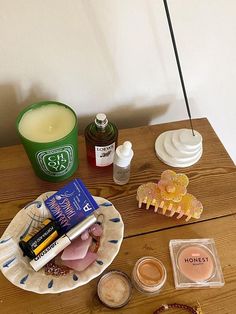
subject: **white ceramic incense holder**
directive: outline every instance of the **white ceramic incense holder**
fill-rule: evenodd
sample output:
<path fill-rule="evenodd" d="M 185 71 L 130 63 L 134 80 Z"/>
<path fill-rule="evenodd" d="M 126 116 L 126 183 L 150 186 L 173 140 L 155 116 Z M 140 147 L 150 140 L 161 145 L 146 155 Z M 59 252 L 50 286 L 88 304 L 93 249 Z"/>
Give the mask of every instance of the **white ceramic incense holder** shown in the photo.
<path fill-rule="evenodd" d="M 163 162 L 168 165 L 174 167 L 188 167 L 194 164 L 201 158 L 203 150 L 202 145 L 202 137 L 200 133 L 194 130 L 194 136 L 191 129 L 180 129 L 178 130 L 167 131 L 160 134 L 157 138 L 155 144 L 155 149 L 157 157 Z"/>

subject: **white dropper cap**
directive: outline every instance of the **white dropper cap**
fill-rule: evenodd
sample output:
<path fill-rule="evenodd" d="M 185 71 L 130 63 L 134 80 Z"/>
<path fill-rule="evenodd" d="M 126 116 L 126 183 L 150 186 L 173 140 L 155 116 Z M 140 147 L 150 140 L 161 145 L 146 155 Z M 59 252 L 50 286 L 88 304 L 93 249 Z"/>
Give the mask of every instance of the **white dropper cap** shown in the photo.
<path fill-rule="evenodd" d="M 134 154 L 132 148 L 132 143 L 129 141 L 125 141 L 123 144 L 117 147 L 114 159 L 114 164 L 116 164 L 121 167 L 127 167 L 130 163 L 132 159 Z"/>

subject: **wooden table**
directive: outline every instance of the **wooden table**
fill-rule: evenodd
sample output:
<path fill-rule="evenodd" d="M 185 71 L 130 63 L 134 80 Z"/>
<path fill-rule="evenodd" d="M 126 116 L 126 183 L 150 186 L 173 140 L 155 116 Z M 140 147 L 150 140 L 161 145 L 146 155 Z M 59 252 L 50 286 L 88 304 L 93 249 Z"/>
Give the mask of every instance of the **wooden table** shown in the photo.
<path fill-rule="evenodd" d="M 85 152 L 84 137 L 79 136 L 79 145 L 80 165 L 74 177 L 80 177 L 93 195 L 102 196 L 112 201 L 123 217 L 125 228 L 125 236 L 119 253 L 109 268 L 122 270 L 130 275 L 135 262 L 139 258 L 146 255 L 152 255 L 163 261 L 167 269 L 168 279 L 164 289 L 158 296 L 148 297 L 134 290 L 132 299 L 126 307 L 115 311 L 119 313 L 151 313 L 162 304 L 174 302 L 196 305 L 197 300 L 201 303 L 204 313 L 235 314 L 236 310 L 236 168 L 209 123 L 207 119 L 197 119 L 193 121 L 195 129 L 202 134 L 204 141 L 204 152 L 200 161 L 192 167 L 175 170 L 187 173 L 190 180 L 188 191 L 196 196 L 204 204 L 204 212 L 199 221 L 191 220 L 187 224 L 184 219 L 178 220 L 170 218 L 137 208 L 136 191 L 140 184 L 150 181 L 157 181 L 160 177 L 161 172 L 169 168 L 155 157 L 154 142 L 157 136 L 163 131 L 189 127 L 188 121 L 120 130 L 119 137 L 119 143 L 128 140 L 132 141 L 135 154 L 132 165 L 132 174 L 129 184 L 122 186 L 115 185 L 112 179 L 112 169 L 93 169 L 87 163 Z M 168 246 L 170 240 L 179 238 L 214 238 L 220 259 L 226 283 L 224 287 L 219 289 L 175 290 Z M 22 290 L 12 285 L 1 273 L 0 278 L 0 314 L 23 313 L 45 314 L 62 313 L 78 314 L 87 313 L 111 313 L 115 312 L 101 305 L 96 295 L 96 278 L 86 285 L 71 291 L 58 294 L 39 295 Z M 19 145 L 0 149 L 0 171 L 1 175 L 0 188 L 0 236 L 11 220 L 22 207 L 42 193 L 46 191 L 59 189 L 72 179 L 62 183 L 56 183 L 44 182 L 35 176 L 22 146 Z M 178 310 L 174 310 L 169 313 L 185 313 Z"/>

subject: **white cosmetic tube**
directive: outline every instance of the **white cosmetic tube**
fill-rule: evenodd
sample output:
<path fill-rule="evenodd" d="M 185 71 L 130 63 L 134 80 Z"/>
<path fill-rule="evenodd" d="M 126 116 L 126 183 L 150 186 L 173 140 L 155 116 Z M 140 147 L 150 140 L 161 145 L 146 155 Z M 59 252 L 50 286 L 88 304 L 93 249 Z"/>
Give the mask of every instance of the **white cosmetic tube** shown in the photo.
<path fill-rule="evenodd" d="M 30 262 L 31 267 L 36 271 L 40 270 L 41 268 L 57 255 L 71 243 L 71 241 L 78 237 L 80 235 L 87 229 L 96 222 L 97 218 L 92 214 L 86 218 L 81 222 L 74 227 L 65 234 L 58 239 L 52 243 L 46 248 Z"/>

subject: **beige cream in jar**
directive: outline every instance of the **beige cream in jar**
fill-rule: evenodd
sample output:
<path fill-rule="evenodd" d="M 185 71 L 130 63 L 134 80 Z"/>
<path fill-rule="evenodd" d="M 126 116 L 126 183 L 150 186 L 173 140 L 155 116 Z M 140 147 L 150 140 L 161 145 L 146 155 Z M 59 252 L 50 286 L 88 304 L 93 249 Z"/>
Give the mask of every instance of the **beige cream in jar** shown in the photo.
<path fill-rule="evenodd" d="M 111 308 L 119 308 L 125 306 L 129 301 L 131 297 L 132 291 L 132 287 L 131 282 L 128 276 L 124 273 L 120 271 L 114 270 L 107 273 L 101 277 L 98 283 L 97 288 L 97 293 L 99 298 L 102 303 Z"/>
<path fill-rule="evenodd" d="M 157 259 L 157 258 L 149 256 L 147 256 L 138 260 L 135 265 L 133 269 L 132 276 L 132 281 L 135 288 L 141 292 L 148 294 L 158 294 L 164 285 L 167 277 L 166 270 L 162 262 Z"/>

